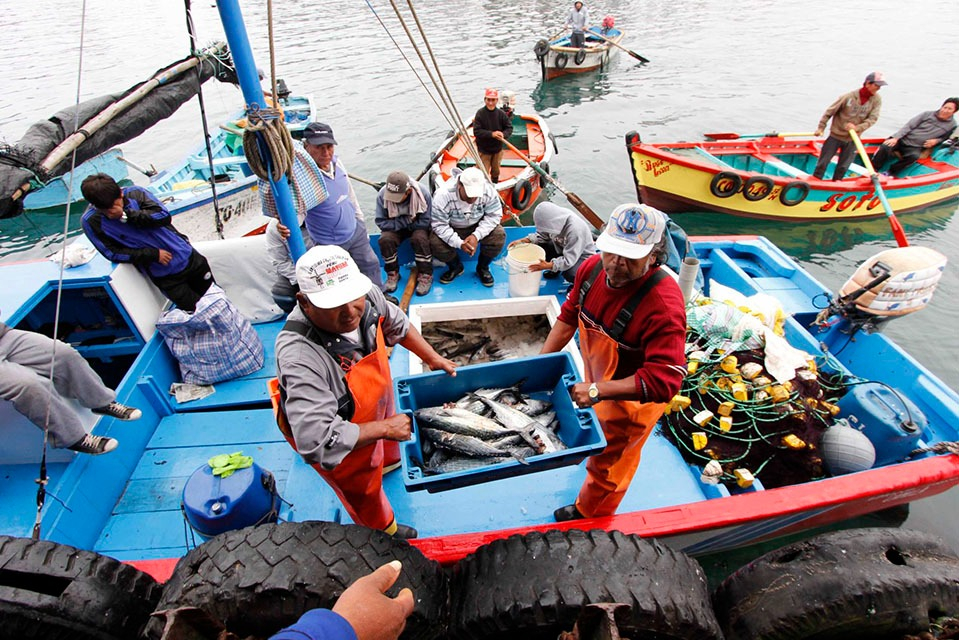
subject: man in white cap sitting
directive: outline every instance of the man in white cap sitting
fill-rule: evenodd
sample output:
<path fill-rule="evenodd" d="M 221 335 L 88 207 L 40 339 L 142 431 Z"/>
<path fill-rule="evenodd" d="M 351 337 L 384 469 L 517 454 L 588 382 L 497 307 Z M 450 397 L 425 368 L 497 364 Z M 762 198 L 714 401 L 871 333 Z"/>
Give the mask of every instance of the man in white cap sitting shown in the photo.
<path fill-rule="evenodd" d="M 281 402 L 278 424 L 291 445 L 333 488 L 354 522 L 404 538 L 417 537 L 416 529 L 398 523 L 381 485 L 385 458 L 388 465 L 399 460 L 397 441 L 410 439 L 411 421 L 407 414 L 394 414 L 392 384 L 386 347 L 399 343 L 420 357 L 430 369 L 442 369 L 455 376 L 455 365 L 435 352 L 396 305 L 387 302 L 382 292 L 360 271 L 351 256 L 341 247 L 323 245 L 311 248 L 296 262 L 297 305 L 276 339 L 277 368 Z"/>
<path fill-rule="evenodd" d="M 502 203 L 495 189 L 480 169 L 471 166 L 454 178 L 450 187 L 436 191 L 433 202 L 432 231 L 430 242 L 433 256 L 447 264 L 448 270 L 438 278 L 442 284 L 449 284 L 464 271 L 464 266 L 458 254 L 459 249 L 473 257 L 479 249 L 476 272 L 481 284 L 492 288 L 494 280 L 489 268 L 492 261 L 501 251 L 505 243 L 505 232 L 501 224 L 503 212 Z"/>
<path fill-rule="evenodd" d="M 640 461 L 641 449 L 672 397 L 678 392 L 685 374 L 685 303 L 676 281 L 661 267 L 667 218 L 662 212 L 642 204 L 627 204 L 616 207 L 596 244 L 601 253 L 587 260 L 581 267 L 558 318 L 541 350 L 545 354 L 561 350 L 578 330 L 586 381 L 572 386 L 571 395 L 576 404 L 595 408 L 608 443 L 603 452 L 588 459 L 586 479 L 575 503 L 554 511 L 557 521 L 613 515 L 626 493 Z"/>

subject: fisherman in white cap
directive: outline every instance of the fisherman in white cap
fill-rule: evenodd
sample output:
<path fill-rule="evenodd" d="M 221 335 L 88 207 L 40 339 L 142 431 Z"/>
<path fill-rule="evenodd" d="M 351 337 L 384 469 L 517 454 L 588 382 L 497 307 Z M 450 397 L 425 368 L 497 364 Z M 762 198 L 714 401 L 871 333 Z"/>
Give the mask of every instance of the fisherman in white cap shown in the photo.
<path fill-rule="evenodd" d="M 579 329 L 580 350 L 583 356 L 586 381 L 572 386 L 571 397 L 580 406 L 593 406 L 601 423 L 608 443 L 603 452 L 588 459 L 586 479 L 575 502 L 553 512 L 557 521 L 613 515 L 626 493 L 640 461 L 641 449 L 673 396 L 678 392 L 686 372 L 684 352 L 686 321 L 684 299 L 677 283 L 661 265 L 667 219 L 662 212 L 643 204 L 625 204 L 616 208 L 595 244 L 601 253 L 583 263 L 541 352 L 549 353 L 561 350 Z"/>
<path fill-rule="evenodd" d="M 350 254 L 340 247 L 324 245 L 311 248 L 296 262 L 297 304 L 276 339 L 277 368 L 281 402 L 278 423 L 291 445 L 333 487 L 354 522 L 403 538 L 414 538 L 418 534 L 413 527 L 397 523 L 394 512 L 381 486 L 385 462 L 388 467 L 399 462 L 397 442 L 410 439 L 411 421 L 407 414 L 394 414 L 392 382 L 386 348 L 398 343 L 419 356 L 431 370 L 441 369 L 455 376 L 455 364 L 439 355 L 423 338 L 400 308 L 386 300 L 383 293 L 358 268 Z"/>

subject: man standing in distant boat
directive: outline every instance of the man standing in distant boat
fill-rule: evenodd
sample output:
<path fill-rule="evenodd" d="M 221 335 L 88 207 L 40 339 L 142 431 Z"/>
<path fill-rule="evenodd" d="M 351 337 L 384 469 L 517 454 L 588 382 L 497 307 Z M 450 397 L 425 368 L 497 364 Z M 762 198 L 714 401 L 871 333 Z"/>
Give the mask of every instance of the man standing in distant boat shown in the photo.
<path fill-rule="evenodd" d="M 861 88 L 842 95 L 826 109 L 818 125 L 815 133 L 817 137 L 823 134 L 827 122 L 831 117 L 830 134 L 822 145 L 819 158 L 813 173 L 813 178 L 822 179 L 834 155 L 839 153 L 832 180 L 842 180 L 851 164 L 856 153 L 856 147 L 848 131 L 854 130 L 860 135 L 877 122 L 881 109 L 881 98 L 878 94 L 881 87 L 887 84 L 882 73 L 877 71 L 867 75 Z"/>
<path fill-rule="evenodd" d="M 110 261 L 132 263 L 145 275 L 181 310 L 193 313 L 199 300 L 215 281 L 206 258 L 194 249 L 186 236 L 178 232 L 172 224 L 170 212 L 147 190 L 138 186 L 121 188 L 110 175 L 99 173 L 86 177 L 81 184 L 81 192 L 90 205 L 82 217 L 81 223 L 85 233 L 100 253 Z"/>
<path fill-rule="evenodd" d="M 585 31 L 589 21 L 588 11 L 582 2 L 578 0 L 574 3 L 573 9 L 571 9 L 566 22 L 566 27 L 572 30 L 570 38 L 570 46 L 576 48 L 580 48 L 584 46 L 585 42 Z"/>
<path fill-rule="evenodd" d="M 529 271 L 543 271 L 546 278 L 555 277 L 561 274 L 569 282 L 573 282 L 579 268 L 586 260 L 597 252 L 591 228 L 581 217 L 571 210 L 548 202 L 542 202 L 534 208 L 533 216 L 536 232 L 509 244 L 509 248 L 525 243 L 532 243 L 544 248 L 546 258 L 528 266 Z"/>
<path fill-rule="evenodd" d="M 508 140 L 513 131 L 511 119 L 504 110 L 498 107 L 499 93 L 494 87 L 485 89 L 484 106 L 475 113 L 473 121 L 473 131 L 480 157 L 490 176 L 491 181 L 494 185 L 499 182 L 500 168 L 504 147 L 502 140 Z"/>
<path fill-rule="evenodd" d="M 334 246 L 311 247 L 296 263 L 297 305 L 276 338 L 276 362 L 281 401 L 278 423 L 285 437 L 307 463 L 311 464 L 334 490 L 354 522 L 402 538 L 416 538 L 416 529 L 399 523 L 382 488 L 384 465 L 399 462 L 397 442 L 410 439 L 412 419 L 406 414 L 393 412 L 393 390 L 387 347 L 398 343 L 420 357 L 429 368 L 455 375 L 455 364 L 435 352 L 397 306 L 387 301 L 344 249 Z"/>
<path fill-rule="evenodd" d="M 898 131 L 879 146 L 871 161 L 876 171 L 880 171 L 893 154 L 898 154 L 898 159 L 888 168 L 888 173 L 895 176 L 919 159 L 924 150 L 931 149 L 948 138 L 957 129 L 954 115 L 959 107 L 959 97 L 951 97 L 946 99 L 938 110 L 922 112 L 911 119 Z"/>
<path fill-rule="evenodd" d="M 434 196 L 430 243 L 433 256 L 446 263 L 448 270 L 439 277 L 442 284 L 449 284 L 464 271 L 464 266 L 458 254 L 459 249 L 472 256 L 479 250 L 476 273 L 483 286 L 492 287 L 494 280 L 489 268 L 492 261 L 501 251 L 505 243 L 505 232 L 501 224 L 503 205 L 495 189 L 477 167 L 470 167 L 452 179 L 452 185 L 438 191 Z"/>
<path fill-rule="evenodd" d="M 603 452 L 587 459 L 586 478 L 575 503 L 557 509 L 553 514 L 557 521 L 613 515 L 623 499 L 640 462 L 641 449 L 671 399 L 678 392 L 686 372 L 684 351 L 686 326 L 685 303 L 677 282 L 660 267 L 668 221 L 663 213 L 644 204 L 626 204 L 616 208 L 596 244 L 601 253 L 584 262 L 542 349 L 542 354 L 560 351 L 579 329 L 579 341 L 587 381 L 573 385 L 570 396 L 580 406 L 594 406 L 608 443 Z"/>
<path fill-rule="evenodd" d="M 381 233 L 378 243 L 388 277 L 383 291 L 388 294 L 397 290 L 399 278 L 399 267 L 398 250 L 401 243 L 409 238 L 413 252 L 417 273 L 415 293 L 422 297 L 431 291 L 433 276 L 432 256 L 429 239 L 432 216 L 432 198 L 428 191 L 402 171 L 391 172 L 377 196 L 375 222 Z"/>
<path fill-rule="evenodd" d="M 378 259 L 372 249 L 363 214 L 344 165 L 334 152 L 335 141 L 331 127 L 323 123 L 312 123 L 304 130 L 303 143 L 306 151 L 321 171 L 328 197 L 306 212 L 306 227 L 315 245 L 334 245 L 342 247 L 351 255 L 362 272 L 378 287 L 382 287 L 381 271 Z"/>

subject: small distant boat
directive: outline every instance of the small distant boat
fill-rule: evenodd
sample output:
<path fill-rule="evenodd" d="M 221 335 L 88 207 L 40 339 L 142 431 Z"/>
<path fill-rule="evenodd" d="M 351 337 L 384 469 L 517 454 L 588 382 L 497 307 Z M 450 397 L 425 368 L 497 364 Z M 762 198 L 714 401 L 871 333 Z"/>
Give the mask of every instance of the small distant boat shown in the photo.
<path fill-rule="evenodd" d="M 257 178 L 250 168 L 243 151 L 243 137 L 245 122 L 238 116 L 221 125 L 211 137 L 210 145 L 213 161 L 212 177 L 206 146 L 202 144 L 196 148 L 181 162 L 155 176 L 147 188 L 169 209 L 177 229 L 195 241 L 244 236 L 264 226 L 257 186 Z M 287 127 L 296 139 L 315 118 L 313 96 L 288 95 L 279 101 Z M 219 221 L 214 207 L 211 177 L 216 189 L 216 197 L 219 208 Z"/>
<path fill-rule="evenodd" d="M 504 203 L 504 222 L 514 215 L 520 216 L 535 203 L 545 185 L 545 180 L 516 152 L 508 148 L 504 150 L 499 179 L 496 187 Z M 536 114 L 512 114 L 513 132 L 508 141 L 549 174 L 549 163 L 555 150 L 553 139 L 545 120 Z M 476 164 L 460 134 L 454 134 L 447 138 L 433 155 L 434 161 L 427 172 L 431 192 L 452 177 L 454 168 L 464 169 Z M 466 129 L 472 139 L 472 126 Z"/>
<path fill-rule="evenodd" d="M 668 213 L 707 211 L 750 217 L 792 221 L 878 218 L 886 214 L 865 168 L 853 162 L 845 179 L 838 181 L 814 179 L 812 175 L 821 149 L 821 141 L 813 139 L 787 139 L 776 134 L 717 141 L 644 144 L 637 132 L 630 132 L 625 137 L 637 193 L 641 201 Z M 896 214 L 915 211 L 959 196 L 959 154 L 954 146 L 940 145 L 926 158 L 920 159 L 897 177 L 880 176 L 880 184 Z M 863 140 L 870 155 L 883 140 Z M 825 175 L 832 176 L 833 168 L 828 167 Z"/>
<path fill-rule="evenodd" d="M 544 39 L 537 42 L 533 50 L 541 65 L 543 80 L 548 81 L 564 75 L 587 72 L 606 67 L 610 61 L 611 55 L 617 51 L 616 44 L 620 44 L 625 34 L 622 30 L 611 28 L 603 31 L 601 27 L 591 27 L 585 34 L 585 43 L 583 48 L 570 47 L 570 36 L 566 35 L 549 41 Z M 599 34 L 603 35 L 605 39 L 601 38 Z"/>

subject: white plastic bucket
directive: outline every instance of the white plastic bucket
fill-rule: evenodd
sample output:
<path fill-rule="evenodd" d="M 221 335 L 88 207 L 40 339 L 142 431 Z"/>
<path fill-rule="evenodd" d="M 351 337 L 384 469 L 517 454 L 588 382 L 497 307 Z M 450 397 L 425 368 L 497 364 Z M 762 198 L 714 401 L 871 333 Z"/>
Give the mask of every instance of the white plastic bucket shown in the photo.
<path fill-rule="evenodd" d="M 537 263 L 541 260 L 545 260 L 545 252 L 543 248 L 535 244 L 529 243 L 523 243 L 514 246 L 508 250 L 505 264 L 509 282 L 509 297 L 526 297 L 539 295 L 539 290 L 542 277 L 542 271 L 529 271 L 529 265 Z"/>

